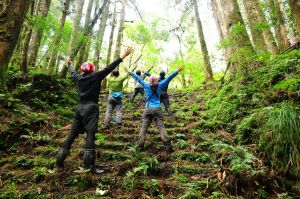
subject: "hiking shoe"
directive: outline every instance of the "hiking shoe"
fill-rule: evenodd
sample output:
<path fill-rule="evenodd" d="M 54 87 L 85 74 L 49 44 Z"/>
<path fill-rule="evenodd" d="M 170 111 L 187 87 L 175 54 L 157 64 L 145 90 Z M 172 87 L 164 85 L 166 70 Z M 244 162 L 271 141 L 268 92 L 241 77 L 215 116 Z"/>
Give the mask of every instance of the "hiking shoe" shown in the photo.
<path fill-rule="evenodd" d="M 59 169 L 63 169 L 64 167 L 64 160 L 66 159 L 68 152 L 68 150 L 64 148 L 59 148 L 58 153 L 56 159 L 56 168 Z"/>

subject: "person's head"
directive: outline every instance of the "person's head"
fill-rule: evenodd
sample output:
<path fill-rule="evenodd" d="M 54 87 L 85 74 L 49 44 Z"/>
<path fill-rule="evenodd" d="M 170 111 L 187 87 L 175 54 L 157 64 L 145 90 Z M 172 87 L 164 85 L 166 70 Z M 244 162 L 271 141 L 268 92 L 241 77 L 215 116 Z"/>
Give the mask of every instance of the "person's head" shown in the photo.
<path fill-rule="evenodd" d="M 139 70 L 137 70 L 136 73 L 136 75 L 140 76 L 141 75 L 141 71 Z"/>
<path fill-rule="evenodd" d="M 90 73 L 95 71 L 95 67 L 93 63 L 87 62 L 86 62 L 82 64 L 81 67 L 81 71 L 84 73 Z"/>
<path fill-rule="evenodd" d="M 160 77 L 165 77 L 165 72 L 166 71 L 162 70 L 160 72 Z"/>
<path fill-rule="evenodd" d="M 117 77 L 119 76 L 119 70 L 115 69 L 117 70 L 113 70 L 112 72 L 112 76 Z"/>
<path fill-rule="evenodd" d="M 149 80 L 150 82 L 150 86 L 156 86 L 158 83 L 158 77 L 155 75 L 151 75 Z"/>

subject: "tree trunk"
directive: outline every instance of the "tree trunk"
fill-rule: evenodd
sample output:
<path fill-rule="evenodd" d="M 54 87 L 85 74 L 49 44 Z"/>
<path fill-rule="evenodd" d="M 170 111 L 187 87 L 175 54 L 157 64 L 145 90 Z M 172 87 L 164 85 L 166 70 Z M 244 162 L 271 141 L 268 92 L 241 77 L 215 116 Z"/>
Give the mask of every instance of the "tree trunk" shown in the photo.
<path fill-rule="evenodd" d="M 253 0 L 253 3 L 258 15 L 258 19 L 260 23 L 261 23 L 265 26 L 262 31 L 263 31 L 263 35 L 267 46 L 267 49 L 274 54 L 277 54 L 278 52 L 278 48 L 275 40 L 272 33 L 269 25 L 267 21 L 261 6 L 261 4 L 259 0 Z"/>
<path fill-rule="evenodd" d="M 289 0 L 289 4 L 292 12 L 293 17 L 295 21 L 295 26 L 298 33 L 298 37 L 300 37 L 300 1 L 298 0 Z"/>
<path fill-rule="evenodd" d="M 76 47 L 78 42 L 77 40 L 79 36 L 80 28 L 80 23 L 82 15 L 84 4 L 84 0 L 79 0 L 78 2 L 78 6 L 77 4 L 75 14 L 73 21 L 72 31 L 70 40 L 68 46 L 68 50 L 69 52 L 73 52 L 74 51 Z M 67 75 L 67 72 L 68 70 L 66 65 L 64 65 L 61 74 L 64 79 Z M 72 59 L 74 58 L 73 56 Z"/>
<path fill-rule="evenodd" d="M 290 45 L 287 35 L 287 32 L 284 25 L 284 19 L 282 14 L 280 10 L 279 3 L 276 1 L 278 0 L 266 0 L 267 2 L 267 8 L 269 9 L 269 13 L 272 21 L 272 24 L 275 30 L 275 37 L 277 41 L 279 50 L 283 50 L 289 47 Z"/>
<path fill-rule="evenodd" d="M 82 46 L 79 52 L 79 56 L 76 65 L 76 70 L 79 70 L 80 67 L 83 62 L 87 60 L 84 59 L 88 56 L 85 55 L 86 51 L 86 48 L 88 48 L 88 44 L 90 39 L 91 33 L 90 31 L 85 37 L 84 40 L 85 40 L 84 44 L 86 44 Z M 90 21 L 92 8 L 93 6 L 93 0 L 89 0 L 89 1 L 85 17 L 84 29 L 87 29 Z"/>
<path fill-rule="evenodd" d="M 84 56 L 83 54 L 83 59 L 84 61 L 88 61 L 89 54 L 91 42 L 92 30 L 87 36 L 87 38 L 86 45 L 83 52 Z M 86 23 L 85 28 L 88 28 L 88 26 L 91 20 L 91 13 L 94 1 L 95 0 L 92 0 L 89 2 L 88 9 L 86 15 Z M 99 0 L 96 0 L 97 1 Z"/>
<path fill-rule="evenodd" d="M 214 81 L 213 74 L 210 62 L 209 56 L 205 39 L 203 31 L 202 24 L 198 9 L 197 1 L 195 0 L 193 0 L 194 9 L 196 21 L 198 31 L 198 35 L 201 47 L 201 50 L 203 54 L 204 63 L 205 77 L 205 82 L 207 82 Z"/>
<path fill-rule="evenodd" d="M 255 54 L 248 34 L 247 33 L 240 11 L 238 4 L 236 0 L 216 0 L 218 6 L 218 10 L 221 14 L 223 21 L 221 24 L 221 30 L 226 39 L 230 40 L 232 44 L 226 47 L 226 57 L 229 57 L 228 70 L 231 77 L 236 68 L 240 68 L 244 64 L 240 63 L 243 62 L 243 58 L 236 59 L 239 57 L 239 54 L 243 54 L 243 50 L 247 49 L 248 56 Z M 238 31 L 238 33 L 235 32 Z"/>
<path fill-rule="evenodd" d="M 31 0 L 24 1 L 22 0 L 9 1 L 8 5 L 0 11 L 0 91 L 5 90 L 6 88 L 5 83 L 6 77 L 6 73 L 9 61 L 11 57 L 19 35 L 21 26 L 22 26 L 26 13 L 31 3 Z"/>
<path fill-rule="evenodd" d="M 102 3 L 102 4 L 98 11 L 94 17 L 91 21 L 87 28 L 83 30 L 83 35 L 87 36 L 91 32 L 92 32 L 94 26 L 103 12 L 104 9 L 109 0 L 103 0 Z M 84 40 L 80 40 L 78 43 L 70 53 L 69 56 L 70 54 L 71 59 L 73 59 L 74 60 L 78 52 L 81 48 L 81 47 L 85 45 L 85 41 Z"/>
<path fill-rule="evenodd" d="M 125 13 L 127 0 L 123 0 L 122 3 L 122 8 L 120 16 L 119 26 L 117 38 L 116 45 L 115 53 L 114 55 L 114 59 L 118 58 L 120 56 L 121 48 L 122 39 L 124 26 Z"/>
<path fill-rule="evenodd" d="M 25 35 L 23 44 L 21 58 L 20 69 L 24 75 L 25 74 L 28 72 L 28 65 L 27 60 L 28 62 L 28 55 L 29 45 L 32 33 L 32 28 L 31 28 L 28 19 L 26 24 L 25 22 L 24 28 L 25 26 Z M 35 1 L 33 0 L 31 4 L 30 13 L 30 18 L 34 13 Z"/>
<path fill-rule="evenodd" d="M 62 14 L 62 16 L 60 20 L 60 27 L 53 43 L 54 46 L 49 63 L 49 75 L 53 75 L 57 60 L 59 44 L 60 44 L 62 38 L 62 34 L 66 18 L 67 15 L 69 10 L 70 0 L 65 0 L 64 4 L 64 8 Z"/>
<path fill-rule="evenodd" d="M 97 35 L 95 51 L 94 56 L 94 64 L 97 71 L 99 68 L 99 59 L 102 45 L 104 33 L 105 33 L 106 25 L 109 13 L 110 2 L 106 6 L 100 21 L 99 28 Z"/>
<path fill-rule="evenodd" d="M 265 42 L 262 29 L 259 27 L 258 26 L 260 21 L 258 15 L 257 11 L 255 6 L 257 6 L 253 1 L 245 0 L 243 0 L 243 4 L 244 4 L 247 15 L 248 21 L 253 43 L 254 45 L 254 49 L 258 52 L 267 50 L 266 42 Z"/>
<path fill-rule="evenodd" d="M 113 19 L 111 23 L 111 29 L 109 41 L 109 46 L 107 56 L 106 62 L 106 66 L 108 66 L 110 64 L 111 60 L 111 54 L 113 42 L 114 32 L 115 28 L 116 16 L 116 5 L 114 8 Z M 106 77 L 102 83 L 102 88 L 105 89 L 106 87 L 107 82 Z"/>
<path fill-rule="evenodd" d="M 40 28 L 33 34 L 32 43 L 30 50 L 28 62 L 28 65 L 32 67 L 35 67 L 35 65 L 38 53 L 40 47 L 41 41 L 43 34 L 43 29 L 40 29 Z M 42 17 L 47 18 L 51 2 L 51 0 L 40 0 L 39 6 L 37 12 L 38 15 Z"/>

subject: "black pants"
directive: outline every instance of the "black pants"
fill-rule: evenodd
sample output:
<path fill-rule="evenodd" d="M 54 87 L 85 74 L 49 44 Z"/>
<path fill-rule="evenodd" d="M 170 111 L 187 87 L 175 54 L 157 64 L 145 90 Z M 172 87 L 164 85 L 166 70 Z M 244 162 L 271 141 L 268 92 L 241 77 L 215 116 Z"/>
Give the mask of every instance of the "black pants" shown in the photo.
<path fill-rule="evenodd" d="M 164 104 L 165 109 L 169 114 L 173 114 L 172 113 L 170 108 L 169 97 L 168 93 L 165 91 L 161 91 L 160 98 L 160 102 Z"/>
<path fill-rule="evenodd" d="M 134 88 L 134 92 L 131 98 L 131 100 L 132 102 L 139 93 L 140 93 L 143 99 L 145 99 L 144 93 L 144 91 L 145 93 L 144 88 Z"/>
<path fill-rule="evenodd" d="M 76 108 L 76 112 L 75 112 L 71 130 L 67 137 L 62 146 L 62 148 L 69 149 L 70 149 L 72 144 L 78 135 L 83 133 L 86 132 L 86 142 L 85 149 L 95 149 L 95 135 L 98 131 L 98 127 L 99 109 L 98 105 L 93 103 L 89 103 L 91 104 L 81 104 Z"/>

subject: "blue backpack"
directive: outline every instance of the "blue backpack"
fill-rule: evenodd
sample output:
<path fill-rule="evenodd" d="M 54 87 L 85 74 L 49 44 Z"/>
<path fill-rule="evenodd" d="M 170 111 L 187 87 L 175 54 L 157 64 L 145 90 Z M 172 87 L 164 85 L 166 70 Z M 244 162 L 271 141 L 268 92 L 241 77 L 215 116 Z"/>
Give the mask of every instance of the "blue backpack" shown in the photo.
<path fill-rule="evenodd" d="M 114 97 L 116 100 L 122 100 L 123 97 L 121 92 L 115 92 L 111 94 L 113 98 Z"/>

